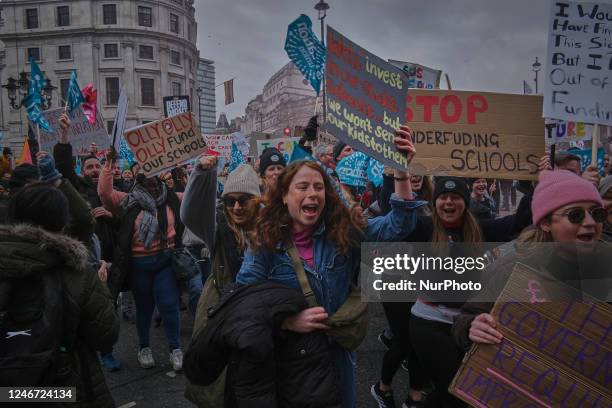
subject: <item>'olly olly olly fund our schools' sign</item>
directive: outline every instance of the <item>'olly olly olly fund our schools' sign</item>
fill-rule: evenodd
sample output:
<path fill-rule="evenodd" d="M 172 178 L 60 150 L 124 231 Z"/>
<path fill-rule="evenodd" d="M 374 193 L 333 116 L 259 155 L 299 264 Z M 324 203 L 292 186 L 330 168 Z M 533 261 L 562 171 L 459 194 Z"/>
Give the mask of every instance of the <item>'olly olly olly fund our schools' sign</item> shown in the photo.
<path fill-rule="evenodd" d="M 550 14 L 547 59 L 545 77 L 544 117 L 579 122 L 612 125 L 612 3 L 581 3 L 570 1 L 552 1 Z"/>
<path fill-rule="evenodd" d="M 406 120 L 413 132 L 413 137 L 418 154 L 410 165 L 410 171 L 415 174 L 442 174 L 466 177 L 488 177 L 504 179 L 537 179 L 537 168 L 540 157 L 544 154 L 544 139 L 542 135 L 545 123 L 539 112 L 542 104 L 542 96 L 500 94 L 479 92 L 428 90 L 411 90 L 407 93 Z"/>
<path fill-rule="evenodd" d="M 191 112 L 187 112 L 179 115 L 149 123 L 126 131 L 124 137 L 146 176 L 154 175 L 164 170 L 183 163 L 205 152 L 206 145 Z"/>
<path fill-rule="evenodd" d="M 326 67 L 326 95 L 327 107 L 326 130 L 338 139 L 371 156 L 386 165 L 400 169 L 407 169 L 407 158 L 402 152 L 398 151 L 394 144 L 395 131 L 404 121 L 405 101 L 407 85 L 402 71 L 360 47 L 328 26 L 327 39 L 328 53 Z"/>
<path fill-rule="evenodd" d="M 496 327 L 503 335 L 502 342 L 494 345 L 475 344 L 468 352 L 450 387 L 453 394 L 476 407 L 612 407 L 612 332 L 610 324 L 612 313 L 612 308 L 606 303 L 584 295 L 564 284 L 542 278 L 529 268 L 517 263 L 512 275 L 490 313 L 496 321 Z"/>

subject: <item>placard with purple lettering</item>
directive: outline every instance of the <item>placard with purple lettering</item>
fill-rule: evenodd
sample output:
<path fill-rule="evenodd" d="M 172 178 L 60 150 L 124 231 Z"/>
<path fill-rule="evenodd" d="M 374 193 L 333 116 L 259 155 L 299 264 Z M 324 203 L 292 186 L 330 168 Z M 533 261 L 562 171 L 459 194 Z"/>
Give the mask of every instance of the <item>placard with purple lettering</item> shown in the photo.
<path fill-rule="evenodd" d="M 491 312 L 503 337 L 502 343 L 496 345 L 476 344 L 468 352 L 449 389 L 456 396 L 476 407 L 612 407 L 612 307 L 559 282 L 546 279 L 522 264 L 517 265 Z"/>
<path fill-rule="evenodd" d="M 543 117 L 578 122 L 612 125 L 612 3 L 607 2 L 593 3 L 566 1 L 551 1 L 547 55 L 544 76 L 544 104 Z"/>
<path fill-rule="evenodd" d="M 341 141 L 389 166 L 402 170 L 407 168 L 407 156 L 402 152 L 398 151 L 394 144 L 395 132 L 404 122 L 405 114 L 407 82 L 404 74 L 401 70 L 362 48 L 328 26 L 327 38 L 328 54 L 326 66 L 326 131 Z"/>

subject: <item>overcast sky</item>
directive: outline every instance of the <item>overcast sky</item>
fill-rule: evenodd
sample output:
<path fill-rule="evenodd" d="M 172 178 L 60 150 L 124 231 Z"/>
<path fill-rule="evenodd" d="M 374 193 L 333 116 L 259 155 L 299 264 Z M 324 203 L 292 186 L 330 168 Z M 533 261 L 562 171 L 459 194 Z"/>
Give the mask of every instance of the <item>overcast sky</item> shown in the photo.
<path fill-rule="evenodd" d="M 534 74 L 531 67 L 537 55 L 541 62 L 545 55 L 549 0 L 327 0 L 330 6 L 325 22 L 354 42 L 382 58 L 409 61 L 439 69 L 449 74 L 453 89 L 516 93 L 522 93 L 524 79 L 534 88 Z M 198 23 L 198 46 L 201 56 L 215 61 L 217 85 L 234 76 L 235 103 L 224 107 L 223 87 L 217 88 L 217 116 L 225 111 L 229 119 L 243 115 L 247 103 L 259 93 L 269 78 L 289 60 L 284 48 L 287 25 L 301 14 L 307 14 L 313 21 L 313 29 L 319 36 L 320 28 L 315 9 L 316 0 L 196 0 L 196 19 Z"/>

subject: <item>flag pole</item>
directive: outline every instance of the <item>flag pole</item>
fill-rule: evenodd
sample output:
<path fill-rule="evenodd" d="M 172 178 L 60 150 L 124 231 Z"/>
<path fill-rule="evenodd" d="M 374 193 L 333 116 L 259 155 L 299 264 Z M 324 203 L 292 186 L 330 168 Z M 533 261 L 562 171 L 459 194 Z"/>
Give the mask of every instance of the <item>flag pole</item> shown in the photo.
<path fill-rule="evenodd" d="M 593 124 L 592 137 L 592 156 L 591 165 L 597 167 L 598 163 L 597 162 L 597 158 L 599 139 L 599 134 L 598 130 L 599 130 L 598 124 Z"/>
<path fill-rule="evenodd" d="M 37 122 L 37 137 L 38 149 L 40 152 L 41 147 L 40 134 L 40 126 Z"/>

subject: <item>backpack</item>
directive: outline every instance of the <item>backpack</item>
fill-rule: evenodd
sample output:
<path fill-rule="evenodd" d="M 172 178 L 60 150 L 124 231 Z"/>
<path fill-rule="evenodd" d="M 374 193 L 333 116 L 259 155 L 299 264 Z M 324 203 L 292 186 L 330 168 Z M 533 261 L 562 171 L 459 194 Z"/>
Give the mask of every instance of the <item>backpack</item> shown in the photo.
<path fill-rule="evenodd" d="M 0 386 L 44 386 L 63 385 L 64 380 L 68 379 L 71 369 L 71 362 L 66 348 L 68 344 L 64 338 L 64 293 L 63 282 L 58 271 L 23 279 L 8 279 L 0 282 Z"/>

